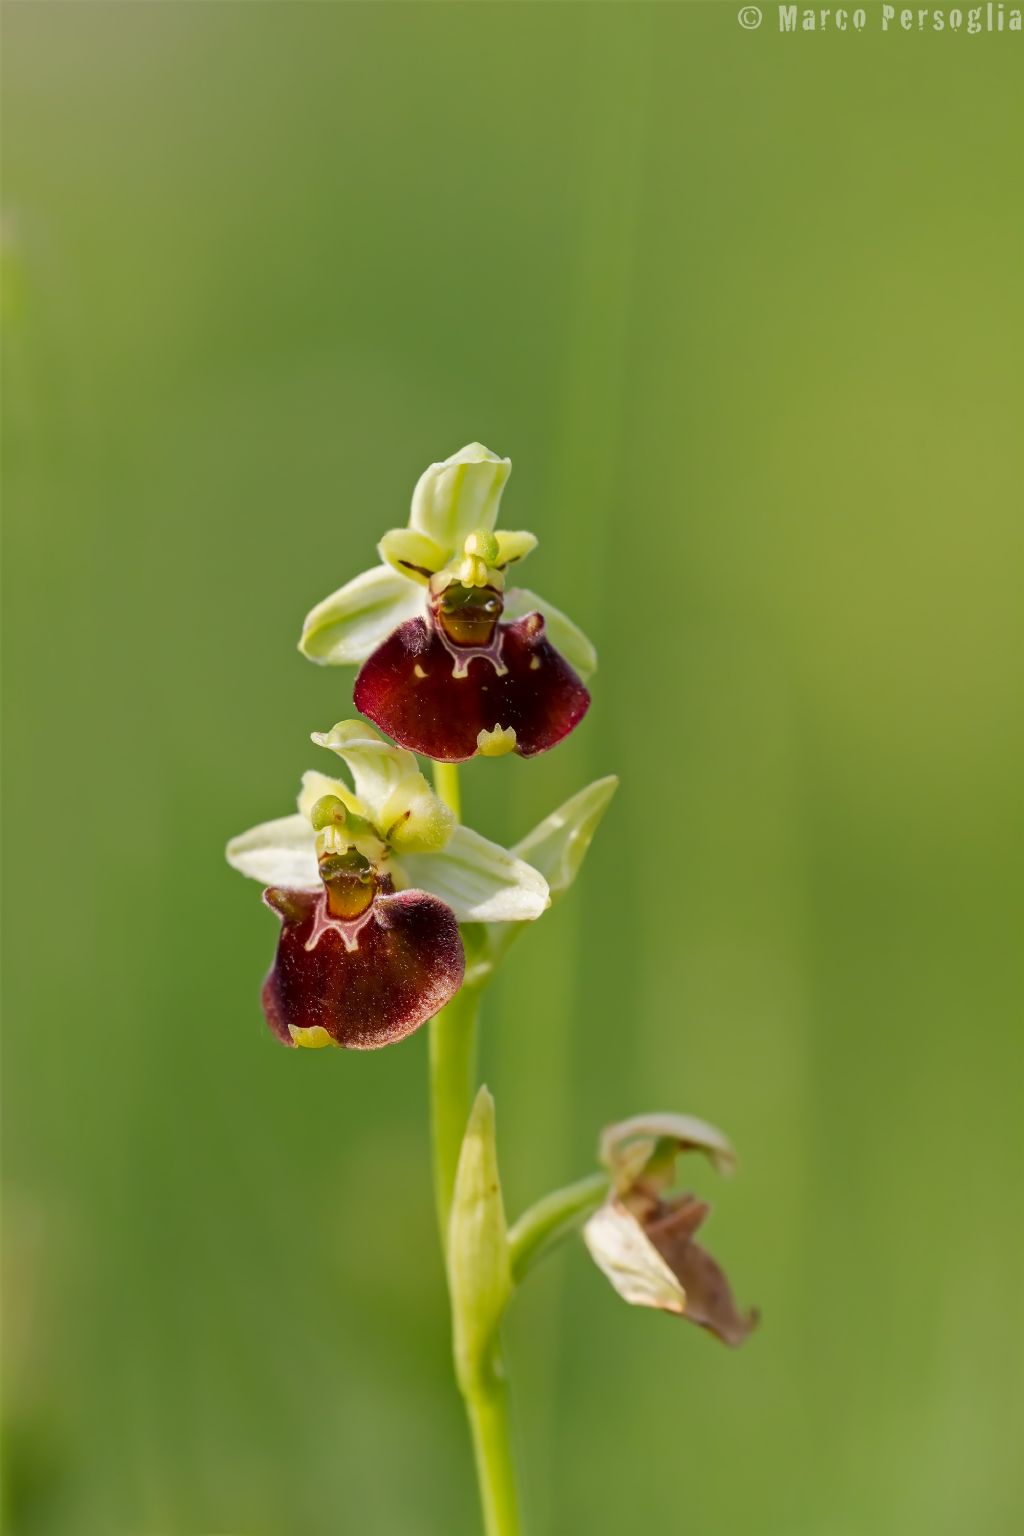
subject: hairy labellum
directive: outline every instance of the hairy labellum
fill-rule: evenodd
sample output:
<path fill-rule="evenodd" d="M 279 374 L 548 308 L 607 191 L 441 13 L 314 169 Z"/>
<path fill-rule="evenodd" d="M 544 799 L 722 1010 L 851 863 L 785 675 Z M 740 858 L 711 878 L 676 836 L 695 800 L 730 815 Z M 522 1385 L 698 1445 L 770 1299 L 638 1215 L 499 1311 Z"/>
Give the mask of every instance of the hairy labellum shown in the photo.
<path fill-rule="evenodd" d="M 591 698 L 577 674 L 546 638 L 543 616 L 534 612 L 512 623 L 499 622 L 493 612 L 474 614 L 471 604 L 461 610 L 442 601 L 432 602 L 430 615 L 402 623 L 364 663 L 356 680 L 354 699 L 357 708 L 402 746 L 439 761 L 459 762 L 480 753 L 494 755 L 513 750 L 526 757 L 548 750 L 568 735 L 585 715 Z M 459 643 L 472 638 L 477 644 Z"/>
<path fill-rule="evenodd" d="M 335 1045 L 353 1049 L 374 1049 L 404 1038 L 440 1010 L 461 987 L 464 971 L 464 953 L 457 922 L 448 905 L 418 889 L 392 894 L 389 881 L 381 879 L 377 893 L 360 914 L 348 920 L 332 915 L 326 891 L 267 889 L 263 899 L 283 920 L 275 961 L 263 987 L 262 1002 L 269 1026 L 286 1045 Z"/>

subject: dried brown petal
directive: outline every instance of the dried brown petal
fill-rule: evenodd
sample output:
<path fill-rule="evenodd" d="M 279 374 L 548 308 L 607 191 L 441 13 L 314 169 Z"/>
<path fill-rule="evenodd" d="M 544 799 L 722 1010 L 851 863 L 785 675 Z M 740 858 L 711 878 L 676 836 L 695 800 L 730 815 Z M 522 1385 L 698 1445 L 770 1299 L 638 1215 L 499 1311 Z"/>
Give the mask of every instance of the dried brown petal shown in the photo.
<path fill-rule="evenodd" d="M 742 1314 L 738 1309 L 726 1275 L 716 1261 L 691 1239 L 711 1209 L 708 1205 L 688 1194 L 667 1202 L 661 1202 L 643 1224 L 645 1235 L 678 1281 L 685 1295 L 683 1314 L 691 1321 L 709 1330 L 731 1347 L 738 1347 L 757 1323 L 758 1315 L 754 1309 Z"/>
<path fill-rule="evenodd" d="M 739 1313 L 724 1271 L 711 1256 L 691 1239 L 710 1209 L 689 1194 L 669 1202 L 646 1201 L 642 1196 L 636 1203 L 638 1209 L 619 1200 L 610 1201 L 589 1219 L 583 1234 L 592 1257 L 618 1293 L 630 1304 L 656 1308 L 681 1316 L 710 1331 L 731 1347 L 740 1346 L 757 1322 L 757 1312 Z"/>

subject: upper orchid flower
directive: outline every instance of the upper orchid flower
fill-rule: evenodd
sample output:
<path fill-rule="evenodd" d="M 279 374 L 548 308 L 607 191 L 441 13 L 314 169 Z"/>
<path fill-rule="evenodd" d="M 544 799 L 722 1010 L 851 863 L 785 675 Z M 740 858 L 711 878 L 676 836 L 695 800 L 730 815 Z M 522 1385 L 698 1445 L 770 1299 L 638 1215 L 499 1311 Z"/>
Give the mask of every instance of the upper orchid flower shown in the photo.
<path fill-rule="evenodd" d="M 416 485 L 408 527 L 387 532 L 377 547 L 385 563 L 355 578 L 314 608 L 306 619 L 299 648 L 314 661 L 331 664 L 362 663 L 354 691 L 355 706 L 402 745 L 437 760 L 456 762 L 476 755 L 535 754 L 552 748 L 580 722 L 590 702 L 581 678 L 594 671 L 597 657 L 588 639 L 565 615 L 526 589 L 506 588 L 506 571 L 536 546 L 531 532 L 495 530 L 500 498 L 512 464 L 474 443 L 443 462 L 429 466 Z"/>
<path fill-rule="evenodd" d="M 232 866 L 265 885 L 264 899 L 283 919 L 276 960 L 263 988 L 263 1006 L 269 1025 L 285 1044 L 369 1049 L 403 1038 L 436 1013 L 462 985 L 465 963 L 458 922 L 508 922 L 537 918 L 550 903 L 547 880 L 528 864 L 459 823 L 426 782 L 411 754 L 382 740 L 372 728 L 354 719 L 312 739 L 340 756 L 350 770 L 355 788 L 315 771 L 304 774 L 296 813 L 256 827 L 229 842 L 226 855 Z"/>

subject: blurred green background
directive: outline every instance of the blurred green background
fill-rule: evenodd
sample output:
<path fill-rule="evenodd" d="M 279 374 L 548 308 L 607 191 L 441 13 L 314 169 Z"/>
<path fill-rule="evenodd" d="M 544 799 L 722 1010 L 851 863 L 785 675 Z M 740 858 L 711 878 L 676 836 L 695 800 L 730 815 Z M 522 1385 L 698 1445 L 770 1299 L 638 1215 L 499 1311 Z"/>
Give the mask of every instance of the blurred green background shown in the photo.
<path fill-rule="evenodd" d="M 516 1304 L 509 1335 L 531 1536 L 651 1530 L 737 1536 L 992 1536 L 1021 1529 L 1021 1044 L 1015 875 L 1020 835 L 1022 259 L 1020 37 L 879 34 L 787 37 L 741 31 L 732 5 L 91 5 L 6 6 L 4 71 L 7 889 L 5 1195 L 7 1524 L 12 1533 L 313 1536 L 341 1531 L 439 1536 L 476 1530 L 475 1497 L 449 1352 L 430 1197 L 424 1094 L 426 1035 L 375 1056 L 282 1051 L 264 1028 L 257 999 L 276 924 L 221 856 L 229 834 L 288 809 L 301 771 L 318 760 L 306 734 L 349 714 L 352 672 L 315 670 L 294 649 L 306 608 L 369 562 L 382 529 L 402 521 L 420 469 L 476 437 L 514 460 L 504 519 L 541 535 L 527 578 L 588 628 L 602 655 L 591 716 L 568 744 L 539 762 L 480 762 L 464 775 L 469 819 L 510 841 L 590 777 L 616 770 L 624 783 L 573 896 L 525 938 L 487 1008 L 482 1069 L 496 1093 L 509 1209 L 588 1169 L 600 1125 L 643 1108 L 684 1108 L 727 1127 L 743 1160 L 733 1184 L 693 1172 L 716 1205 L 708 1240 L 765 1323 L 737 1355 L 682 1323 L 624 1308 L 575 1242 L 547 1264 Z"/>

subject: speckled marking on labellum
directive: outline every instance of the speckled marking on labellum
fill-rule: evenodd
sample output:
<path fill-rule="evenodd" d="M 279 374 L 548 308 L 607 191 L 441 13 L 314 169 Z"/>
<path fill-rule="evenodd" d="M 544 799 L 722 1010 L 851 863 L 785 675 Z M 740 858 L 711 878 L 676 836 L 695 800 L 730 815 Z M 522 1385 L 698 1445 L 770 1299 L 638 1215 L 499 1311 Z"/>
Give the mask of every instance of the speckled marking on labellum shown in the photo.
<path fill-rule="evenodd" d="M 546 638 L 543 616 L 534 612 L 512 623 L 501 623 L 502 595 L 489 589 L 485 600 L 490 610 L 482 623 L 444 610 L 444 597 L 432 599 L 426 618 L 414 618 L 401 625 L 365 662 L 355 682 L 354 701 L 358 709 L 404 746 L 437 760 L 458 762 L 476 755 L 492 756 L 514 751 L 526 758 L 550 749 L 572 731 L 589 708 L 590 694 L 575 672 Z"/>

